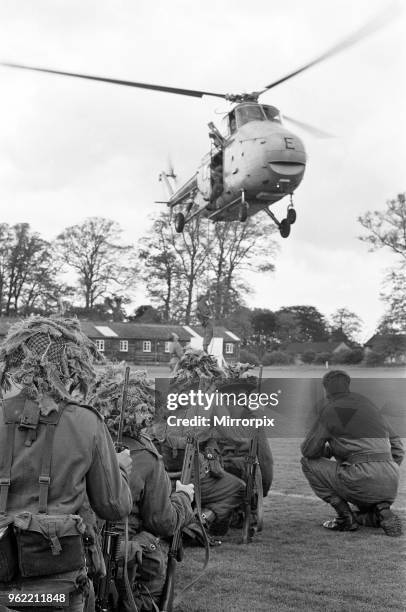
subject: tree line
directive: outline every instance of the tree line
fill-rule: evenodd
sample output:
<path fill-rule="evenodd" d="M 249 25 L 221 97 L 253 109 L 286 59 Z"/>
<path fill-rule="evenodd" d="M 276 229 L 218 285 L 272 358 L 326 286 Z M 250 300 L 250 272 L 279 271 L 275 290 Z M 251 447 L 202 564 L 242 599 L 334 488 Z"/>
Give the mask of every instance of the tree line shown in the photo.
<path fill-rule="evenodd" d="M 137 245 L 124 244 L 120 226 L 113 220 L 94 217 L 65 229 L 52 241 L 45 240 L 26 223 L 11 225 L 0 223 L 0 316 L 24 316 L 34 313 L 53 313 L 63 308 L 67 313 L 98 320 L 122 321 L 126 320 L 194 324 L 195 302 L 199 294 L 209 292 L 216 324 L 225 325 L 243 338 L 266 338 L 268 342 L 317 341 L 336 337 L 353 341 L 362 326 L 359 317 L 342 307 L 328 319 L 313 306 L 304 305 L 282 308 L 276 311 L 251 309 L 245 305 L 251 289 L 246 281 L 248 271 L 270 274 L 274 270 L 278 246 L 272 235 L 272 230 L 254 216 L 245 223 L 231 222 L 212 224 L 196 216 L 180 235 L 174 231 L 169 212 L 163 212 L 153 220 L 150 228 Z M 386 203 L 386 210 L 368 212 L 357 220 L 366 231 L 360 238 L 373 250 L 388 248 L 396 255 L 396 263 L 388 272 L 382 294 L 387 309 L 379 325 L 379 331 L 399 332 L 406 329 L 406 216 L 405 193 Z M 128 313 L 132 288 L 141 282 L 145 285 L 149 302 Z M 73 280 L 65 283 L 66 271 Z"/>

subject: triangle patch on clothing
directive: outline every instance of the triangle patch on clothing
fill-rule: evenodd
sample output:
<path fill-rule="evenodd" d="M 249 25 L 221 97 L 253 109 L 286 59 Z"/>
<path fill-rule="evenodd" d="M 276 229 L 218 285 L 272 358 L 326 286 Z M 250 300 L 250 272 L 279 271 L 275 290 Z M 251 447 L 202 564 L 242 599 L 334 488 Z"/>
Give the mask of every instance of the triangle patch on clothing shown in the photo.
<path fill-rule="evenodd" d="M 335 407 L 334 409 L 343 427 L 346 427 L 351 420 L 354 415 L 357 411 L 358 410 L 353 408 L 339 407 Z"/>

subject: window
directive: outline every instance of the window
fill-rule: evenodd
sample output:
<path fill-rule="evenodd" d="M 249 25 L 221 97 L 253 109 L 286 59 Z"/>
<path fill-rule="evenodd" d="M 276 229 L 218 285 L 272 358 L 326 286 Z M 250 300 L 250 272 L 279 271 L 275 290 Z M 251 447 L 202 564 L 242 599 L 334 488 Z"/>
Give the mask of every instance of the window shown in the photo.
<path fill-rule="evenodd" d="M 151 352 L 152 347 L 151 342 L 152 341 L 143 341 L 143 352 Z"/>
<path fill-rule="evenodd" d="M 281 119 L 279 110 L 276 107 L 268 105 L 263 105 L 262 107 L 267 119 L 270 121 L 281 123 Z"/>
<path fill-rule="evenodd" d="M 128 352 L 128 341 L 126 340 L 120 340 L 120 352 Z"/>
<path fill-rule="evenodd" d="M 265 116 L 261 106 L 258 104 L 245 104 L 236 108 L 235 111 L 237 122 L 237 126 L 240 127 L 249 122 L 254 121 L 265 121 Z"/>
<path fill-rule="evenodd" d="M 98 351 L 103 352 L 105 351 L 105 341 L 102 339 L 96 339 L 96 346 L 98 350 Z"/>
<path fill-rule="evenodd" d="M 170 351 L 170 341 L 166 341 L 164 344 L 164 351 L 165 353 L 169 353 Z"/>
<path fill-rule="evenodd" d="M 225 353 L 228 354 L 233 354 L 234 352 L 234 347 L 233 343 L 226 343 L 225 346 Z"/>

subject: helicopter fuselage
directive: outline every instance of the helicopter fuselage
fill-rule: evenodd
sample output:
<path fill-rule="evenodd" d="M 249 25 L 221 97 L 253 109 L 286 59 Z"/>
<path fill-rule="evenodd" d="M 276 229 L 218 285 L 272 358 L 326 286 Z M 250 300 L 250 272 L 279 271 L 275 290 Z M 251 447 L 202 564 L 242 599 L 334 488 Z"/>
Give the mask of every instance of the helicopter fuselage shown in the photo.
<path fill-rule="evenodd" d="M 272 106 L 260 104 L 254 101 L 248 101 L 236 105 L 226 116 L 226 135 L 222 136 L 213 124 L 209 124 L 213 141 L 212 150 L 203 157 L 195 175 L 171 196 L 168 203 L 171 207 L 184 204 L 191 210 L 191 201 L 196 206 L 199 213 L 216 221 L 230 221 L 240 219 L 242 200 L 247 210 L 246 216 L 251 216 L 275 203 L 287 195 L 292 194 L 302 181 L 306 163 L 306 153 L 302 141 L 282 124 L 278 110 Z"/>

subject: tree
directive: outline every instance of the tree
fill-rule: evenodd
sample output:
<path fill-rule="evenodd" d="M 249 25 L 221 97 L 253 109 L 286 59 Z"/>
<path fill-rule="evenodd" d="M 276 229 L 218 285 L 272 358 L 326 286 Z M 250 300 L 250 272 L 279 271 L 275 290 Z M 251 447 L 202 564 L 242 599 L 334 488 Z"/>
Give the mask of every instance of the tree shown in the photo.
<path fill-rule="evenodd" d="M 387 310 L 380 323 L 379 330 L 389 330 L 397 332 L 406 330 L 406 236 L 406 193 L 398 194 L 397 198 L 387 202 L 385 210 L 369 212 L 357 219 L 368 233 L 360 239 L 370 244 L 370 250 L 374 251 L 381 248 L 389 248 L 397 257 L 397 265 L 390 270 L 384 282 L 386 289 L 380 296 L 387 305 Z"/>
<path fill-rule="evenodd" d="M 269 337 L 275 334 L 276 326 L 276 317 L 275 313 L 268 309 L 264 309 L 254 308 L 252 315 L 252 324 L 254 332 L 259 336 L 264 336 Z"/>
<path fill-rule="evenodd" d="M 333 338 L 342 341 L 354 341 L 356 335 L 362 330 L 362 321 L 358 315 L 346 308 L 339 308 L 331 315 L 332 331 L 331 333 Z"/>
<path fill-rule="evenodd" d="M 151 323 L 153 324 L 162 323 L 162 317 L 160 312 L 151 305 L 141 305 L 135 309 L 134 314 L 129 317 L 129 320 L 134 322 L 141 323 Z"/>
<path fill-rule="evenodd" d="M 142 276 L 147 288 L 147 292 L 162 314 L 163 320 L 169 322 L 173 317 L 175 309 L 174 300 L 179 296 L 180 284 L 176 253 L 171 240 L 170 221 L 168 213 L 162 213 L 153 223 L 151 230 L 140 242 L 138 253 L 139 258 L 142 264 Z"/>
<path fill-rule="evenodd" d="M 243 304 L 243 297 L 249 290 L 246 280 L 241 278 L 241 273 L 248 271 L 269 272 L 274 270 L 274 260 L 276 249 L 276 243 L 270 236 L 270 230 L 259 220 L 252 217 L 244 223 L 236 221 L 230 222 L 219 222 L 215 224 L 209 254 L 209 269 L 214 278 L 211 284 L 213 296 L 215 318 L 220 319 L 229 315 L 232 310 L 232 304 Z"/>
<path fill-rule="evenodd" d="M 325 318 L 314 306 L 299 305 L 295 306 L 285 307 L 276 312 L 277 323 L 276 328 L 276 336 L 283 342 L 314 342 L 328 340 L 328 333 L 327 324 Z"/>
<path fill-rule="evenodd" d="M 0 224 L 0 313 L 7 316 L 20 314 L 25 316 L 33 312 L 43 312 L 55 310 L 57 306 L 58 298 L 66 294 L 67 288 L 57 280 L 59 268 L 55 260 L 52 245 L 40 237 L 38 233 L 32 232 L 28 223 L 22 223 L 12 226 L 5 224 Z"/>
<path fill-rule="evenodd" d="M 114 294 L 114 287 L 120 287 L 120 290 L 129 286 L 136 277 L 136 269 L 131 259 L 133 247 L 120 244 L 122 230 L 116 222 L 105 218 L 93 217 L 85 220 L 82 224 L 68 227 L 58 236 L 56 241 L 62 262 L 77 272 L 80 291 L 84 299 L 84 307 L 86 311 L 92 310 L 95 306 L 98 299 Z"/>
<path fill-rule="evenodd" d="M 161 312 L 165 321 L 181 321 L 188 325 L 192 317 L 192 307 L 194 296 L 200 285 L 203 285 L 203 280 L 206 270 L 209 245 L 207 234 L 203 229 L 200 219 L 196 218 L 186 225 L 182 234 L 177 234 L 174 230 L 171 222 L 169 213 L 162 213 L 153 223 L 152 227 L 145 238 L 140 241 L 139 257 L 142 263 L 143 273 L 143 278 L 146 284 L 148 295 Z"/>
<path fill-rule="evenodd" d="M 398 194 L 396 199 L 391 200 L 386 203 L 386 210 L 378 211 L 368 212 L 358 218 L 359 223 L 367 230 L 367 234 L 359 237 L 360 240 L 369 243 L 371 252 L 386 247 L 393 251 L 406 265 L 406 193 Z"/>
<path fill-rule="evenodd" d="M 385 280 L 384 285 L 388 289 L 381 294 L 382 300 L 386 303 L 387 309 L 379 325 L 378 330 L 381 333 L 396 333 L 406 331 L 406 269 L 397 270 L 395 269 L 390 272 Z"/>
<path fill-rule="evenodd" d="M 181 234 L 176 234 L 173 230 L 172 224 L 170 224 L 171 236 L 171 240 L 177 259 L 177 268 L 179 284 L 181 289 L 181 295 L 185 295 L 182 316 L 183 321 L 187 325 L 191 324 L 192 314 L 192 306 L 195 293 L 207 288 L 207 280 L 205 277 L 207 270 L 208 257 L 211 250 L 211 245 L 207 231 L 200 216 L 197 216 L 190 222 L 185 227 Z"/>

